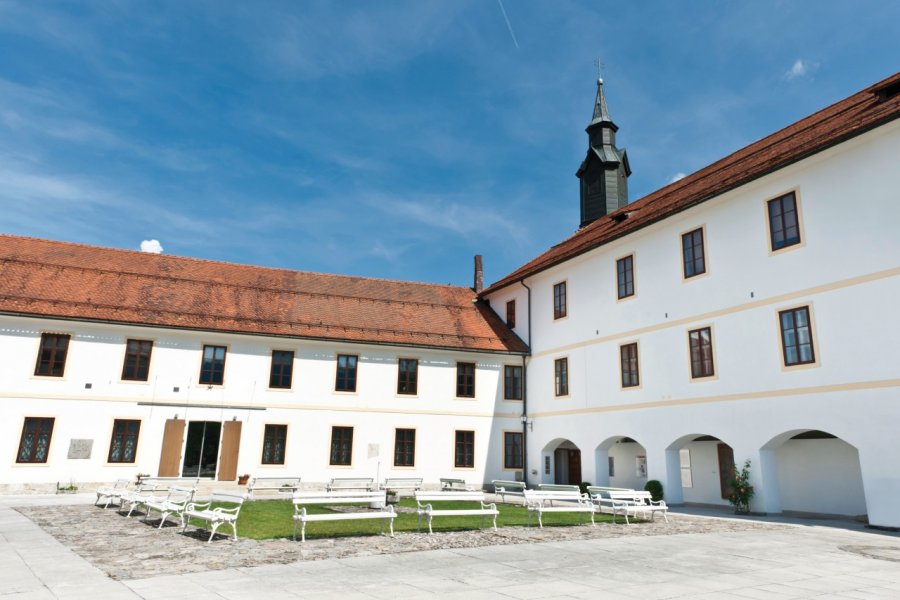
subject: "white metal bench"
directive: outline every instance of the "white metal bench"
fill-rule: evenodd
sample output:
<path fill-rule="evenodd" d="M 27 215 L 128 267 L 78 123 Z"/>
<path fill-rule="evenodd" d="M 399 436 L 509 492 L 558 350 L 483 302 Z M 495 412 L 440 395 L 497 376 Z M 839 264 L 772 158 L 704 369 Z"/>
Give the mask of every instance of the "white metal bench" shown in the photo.
<path fill-rule="evenodd" d="M 417 530 L 421 528 L 421 522 L 424 517 L 427 521 L 429 534 L 433 533 L 432 526 L 432 519 L 436 516 L 481 516 L 483 527 L 484 516 L 492 517 L 494 530 L 498 530 L 496 521 L 499 514 L 495 503 L 485 503 L 485 492 L 461 491 L 441 491 L 437 492 L 417 491 L 415 497 L 417 504 L 418 526 Z M 480 508 L 442 508 L 434 509 L 432 502 L 479 502 Z"/>
<path fill-rule="evenodd" d="M 594 515 L 598 509 L 588 496 L 577 491 L 554 491 L 524 490 L 524 496 L 528 514 L 528 521 L 530 526 L 532 515 L 536 513 L 539 525 L 542 529 L 542 514 L 547 513 L 573 512 L 590 515 L 591 525 L 594 525 Z M 550 505 L 554 501 L 559 501 L 563 504 Z"/>
<path fill-rule="evenodd" d="M 374 486 L 374 478 L 332 478 L 330 482 L 326 486 L 327 492 L 338 491 L 372 491 Z"/>
<path fill-rule="evenodd" d="M 494 488 L 494 493 L 501 496 L 501 501 L 505 503 L 507 495 L 523 497 L 526 489 L 525 482 L 502 480 L 493 480 L 492 484 Z"/>
<path fill-rule="evenodd" d="M 629 518 L 648 517 L 653 520 L 657 512 L 662 513 L 664 519 L 668 523 L 667 512 L 668 507 L 664 501 L 653 501 L 650 492 L 630 490 L 609 490 L 602 494 L 591 495 L 593 501 L 601 512 L 612 514 L 614 524 L 616 515 L 622 515 L 625 519 L 626 524 L 630 524 Z"/>
<path fill-rule="evenodd" d="M 213 493 L 207 503 L 195 503 L 191 502 L 186 505 L 182 515 L 183 525 L 182 533 L 184 532 L 192 518 L 205 521 L 210 532 L 208 543 L 212 541 L 217 529 L 223 525 L 228 525 L 232 528 L 233 538 L 237 540 L 236 524 L 244 499 L 244 495 L 221 493 Z M 213 503 L 220 506 L 213 507 Z M 231 507 L 222 506 L 223 504 Z"/>
<path fill-rule="evenodd" d="M 184 520 L 183 513 L 187 505 L 192 502 L 195 488 L 189 488 L 174 486 L 168 489 L 167 496 L 152 496 L 144 499 L 140 503 L 145 509 L 144 521 L 147 522 L 153 510 L 157 511 L 161 514 L 159 528 L 161 529 L 170 515 L 178 515 L 180 519 L 180 524 L 184 525 Z"/>
<path fill-rule="evenodd" d="M 423 478 L 386 478 L 382 485 L 382 489 L 386 490 L 401 491 L 418 491 L 422 489 L 423 482 Z"/>
<path fill-rule="evenodd" d="M 122 511 L 128 504 L 128 511 L 126 516 L 130 517 L 134 510 L 140 506 L 145 500 L 149 499 L 165 490 L 160 490 L 158 485 L 154 483 L 143 480 L 138 483 L 134 489 L 127 489 L 120 494 L 119 499 L 119 510 Z"/>
<path fill-rule="evenodd" d="M 249 482 L 245 496 L 246 500 L 254 500 L 256 492 L 263 491 L 272 491 L 283 494 L 292 494 L 300 488 L 301 477 L 253 477 Z"/>
<path fill-rule="evenodd" d="M 103 508 L 107 508 L 111 502 L 121 503 L 121 496 L 130 489 L 128 487 L 130 483 L 130 479 L 117 479 L 113 485 L 113 486 L 100 487 L 96 492 L 97 497 L 95 502 L 95 506 L 99 505 L 100 499 L 106 497 L 106 502 Z"/>
<path fill-rule="evenodd" d="M 452 478 L 440 478 L 441 491 L 476 491 L 473 487 L 468 485 L 465 480 Z"/>
<path fill-rule="evenodd" d="M 305 532 L 307 523 L 321 521 L 363 519 L 382 519 L 381 533 L 383 534 L 385 521 L 390 525 L 390 537 L 394 537 L 393 522 L 396 516 L 393 506 L 386 504 L 386 491 L 360 491 L 310 492 L 298 491 L 293 494 L 294 513 L 293 518 L 295 523 L 293 537 L 295 541 L 298 525 L 301 529 L 301 541 L 305 543 Z M 314 514 L 309 514 L 305 505 L 374 504 L 381 504 L 382 508 L 358 512 Z"/>

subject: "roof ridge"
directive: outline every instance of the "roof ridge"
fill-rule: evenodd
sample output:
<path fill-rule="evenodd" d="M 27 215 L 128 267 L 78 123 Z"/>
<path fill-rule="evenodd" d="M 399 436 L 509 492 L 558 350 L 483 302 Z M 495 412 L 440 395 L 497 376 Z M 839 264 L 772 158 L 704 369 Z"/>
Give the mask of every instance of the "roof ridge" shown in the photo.
<path fill-rule="evenodd" d="M 94 266 L 68 265 L 44 261 L 29 260 L 17 258 L 0 257 L 0 263 L 16 263 L 68 269 L 76 269 L 120 276 L 128 276 L 164 280 L 186 282 L 266 292 L 272 292 L 302 296 L 367 301 L 389 304 L 405 304 L 409 305 L 454 308 L 461 309 L 461 304 L 453 304 L 410 300 L 377 298 L 360 295 L 351 295 L 323 292 L 315 292 L 277 287 L 270 287 L 239 284 L 226 281 L 217 281 L 152 273 L 142 273 L 130 271 L 108 269 Z M 472 292 L 472 300 L 476 299 L 474 292 Z"/>
<path fill-rule="evenodd" d="M 5 233 L 0 233 L 0 238 L 27 240 L 45 243 L 73 246 L 89 249 L 98 249 L 112 252 L 130 254 L 147 257 L 151 260 L 155 257 L 162 259 L 172 259 L 180 261 L 204 263 L 218 265 L 225 265 L 254 270 L 260 270 L 319 276 L 331 278 L 383 282 L 419 286 L 424 286 L 457 290 L 472 290 L 465 286 L 375 277 L 299 270 L 282 267 L 275 267 L 204 258 L 162 253 L 151 253 L 137 250 L 62 240 L 52 240 L 30 236 L 24 236 Z M 182 279 L 188 281 L 194 281 L 189 279 Z"/>

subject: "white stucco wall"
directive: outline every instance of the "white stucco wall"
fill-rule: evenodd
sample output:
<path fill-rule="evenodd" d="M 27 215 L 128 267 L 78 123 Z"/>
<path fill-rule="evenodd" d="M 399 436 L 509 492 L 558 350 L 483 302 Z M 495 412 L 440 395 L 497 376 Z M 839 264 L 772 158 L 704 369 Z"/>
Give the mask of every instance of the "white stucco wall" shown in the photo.
<path fill-rule="evenodd" d="M 817 439 L 813 440 L 790 440 L 776 450 L 780 495 L 783 510 L 854 516 L 866 514 L 866 505 L 858 454 L 853 447 L 839 439 Z"/>

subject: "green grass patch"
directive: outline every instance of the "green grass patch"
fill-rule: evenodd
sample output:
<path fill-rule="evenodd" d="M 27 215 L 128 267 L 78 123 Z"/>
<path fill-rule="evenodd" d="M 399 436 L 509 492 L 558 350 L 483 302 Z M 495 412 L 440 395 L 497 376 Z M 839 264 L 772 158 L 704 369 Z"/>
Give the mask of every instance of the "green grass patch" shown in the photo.
<path fill-rule="evenodd" d="M 238 536 L 254 539 L 292 538 L 294 523 L 293 519 L 294 509 L 291 500 L 256 500 L 243 503 L 238 522 Z M 377 519 L 350 520 L 315 522 L 307 524 L 306 535 L 307 539 L 376 535 L 381 531 L 382 520 Z M 479 516 L 453 516 L 449 517 L 434 517 L 432 527 L 435 532 L 480 529 L 482 521 Z M 498 504 L 499 515 L 497 521 L 498 527 L 523 526 L 528 524 L 527 512 L 524 506 Z M 574 513 L 552 513 L 543 515 L 544 527 L 568 526 L 589 523 L 589 515 Z M 418 516 L 414 513 L 398 513 L 394 523 L 394 531 L 417 531 Z M 464 502 L 432 502 L 434 510 L 478 508 L 478 503 Z M 309 514 L 323 514 L 337 512 L 318 505 L 311 505 L 306 507 Z M 612 522 L 611 515 L 595 514 L 594 519 L 597 523 Z M 400 506 L 415 509 L 416 501 L 408 498 L 400 501 Z M 192 520 L 192 526 L 205 527 L 205 522 Z M 492 520 L 485 516 L 484 527 L 489 529 Z M 221 533 L 230 534 L 230 527 L 220 528 Z M 536 516 L 532 518 L 532 525 L 537 527 Z M 423 519 L 423 532 L 428 530 Z"/>

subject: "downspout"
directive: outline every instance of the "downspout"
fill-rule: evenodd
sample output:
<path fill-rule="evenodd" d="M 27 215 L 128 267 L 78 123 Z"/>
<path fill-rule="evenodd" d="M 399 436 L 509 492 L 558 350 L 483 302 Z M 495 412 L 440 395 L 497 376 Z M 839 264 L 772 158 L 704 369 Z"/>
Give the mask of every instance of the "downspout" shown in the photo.
<path fill-rule="evenodd" d="M 522 379 L 523 404 L 522 411 L 522 438 L 523 442 L 522 446 L 523 460 L 523 483 L 528 487 L 527 435 L 528 431 L 527 394 L 527 364 L 526 360 L 527 356 L 523 354 L 522 359 L 522 366 L 523 370 Z M 524 283 L 524 279 L 519 281 L 527 289 L 527 303 L 528 313 L 527 317 L 528 329 L 528 341 L 529 355 L 532 347 L 531 289 Z"/>

